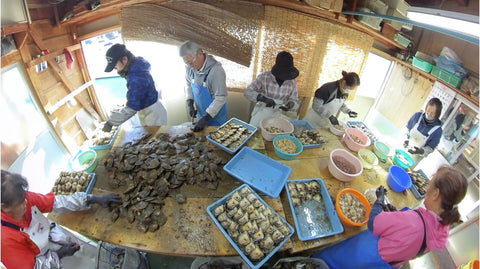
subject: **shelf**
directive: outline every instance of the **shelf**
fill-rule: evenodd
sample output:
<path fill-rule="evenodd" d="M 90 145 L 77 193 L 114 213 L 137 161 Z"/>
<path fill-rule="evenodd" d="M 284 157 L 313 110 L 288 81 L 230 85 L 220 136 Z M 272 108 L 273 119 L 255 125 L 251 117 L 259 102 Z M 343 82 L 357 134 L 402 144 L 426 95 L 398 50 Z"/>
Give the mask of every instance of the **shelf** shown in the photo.
<path fill-rule="evenodd" d="M 402 18 L 395 17 L 386 15 L 371 13 L 352 11 L 342 11 L 342 14 L 348 15 L 371 16 L 385 19 L 392 20 L 407 24 L 411 24 L 415 26 L 434 31 L 454 37 L 468 42 L 474 44 L 478 46 L 479 44 L 479 39 L 471 36 L 462 34 L 457 32 L 446 29 L 432 25 L 418 22 Z"/>

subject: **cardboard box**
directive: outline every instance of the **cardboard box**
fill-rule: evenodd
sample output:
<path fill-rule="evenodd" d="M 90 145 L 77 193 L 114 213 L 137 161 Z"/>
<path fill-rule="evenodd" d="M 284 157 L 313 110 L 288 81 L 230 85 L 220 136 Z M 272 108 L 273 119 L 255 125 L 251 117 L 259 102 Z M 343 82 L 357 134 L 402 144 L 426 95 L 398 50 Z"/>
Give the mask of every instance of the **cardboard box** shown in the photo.
<path fill-rule="evenodd" d="M 384 20 L 399 32 L 402 28 L 402 27 L 408 29 L 406 30 L 411 30 L 412 26 L 413 25 L 403 23 L 398 21 L 390 20 Z M 390 16 L 399 18 L 408 19 L 405 15 L 401 14 L 398 10 L 389 7 L 387 11 L 387 15 Z"/>
<path fill-rule="evenodd" d="M 411 6 L 403 0 L 385 0 L 386 3 L 389 7 L 390 8 L 397 10 L 397 12 L 404 16 L 406 16 L 408 8 Z"/>
<path fill-rule="evenodd" d="M 308 4 L 326 9 L 330 11 L 337 12 L 341 12 L 342 10 L 343 4 L 343 0 L 304 0 L 302 1 Z"/>

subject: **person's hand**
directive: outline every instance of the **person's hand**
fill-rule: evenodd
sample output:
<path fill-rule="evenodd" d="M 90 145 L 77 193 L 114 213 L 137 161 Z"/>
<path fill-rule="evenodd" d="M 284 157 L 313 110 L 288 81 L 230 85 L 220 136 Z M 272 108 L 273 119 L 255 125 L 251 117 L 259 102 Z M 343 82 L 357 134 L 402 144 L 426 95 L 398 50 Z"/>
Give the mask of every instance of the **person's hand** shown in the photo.
<path fill-rule="evenodd" d="M 69 243 L 71 244 L 64 245 L 57 250 L 56 252 L 60 259 L 67 256 L 71 256 L 77 251 L 81 248 L 80 247 L 77 243 Z"/>
<path fill-rule="evenodd" d="M 358 114 L 358 113 L 353 111 L 349 111 L 348 114 L 350 118 L 356 118 Z"/>
<path fill-rule="evenodd" d="M 414 147 L 413 149 L 409 149 L 408 152 L 412 154 L 424 154 L 424 149 L 422 148 Z"/>
<path fill-rule="evenodd" d="M 87 195 L 87 205 L 89 205 L 93 203 L 101 205 L 102 207 L 106 207 L 108 204 L 113 203 L 119 204 L 122 203 L 121 197 L 117 194 L 98 195 L 94 195 L 91 194 Z"/>
<path fill-rule="evenodd" d="M 257 97 L 257 101 L 264 102 L 266 105 L 266 107 L 270 107 L 274 108 L 276 104 L 274 100 L 270 98 L 268 98 L 264 96 L 261 94 L 260 93 Z"/>
<path fill-rule="evenodd" d="M 189 116 L 192 118 L 194 118 L 197 112 L 194 107 L 194 101 L 193 99 L 189 99 L 188 98 L 187 103 L 189 114 Z"/>
<path fill-rule="evenodd" d="M 110 132 L 112 129 L 113 125 L 108 121 L 106 122 L 105 123 L 102 129 L 103 132 Z"/>
<path fill-rule="evenodd" d="M 386 205 L 386 210 L 384 211 L 388 211 L 391 212 L 397 211 L 396 207 L 389 203 Z"/>
<path fill-rule="evenodd" d="M 405 140 L 403 144 L 403 147 L 406 148 L 407 148 L 409 144 L 409 140 Z"/>
<path fill-rule="evenodd" d="M 339 125 L 338 119 L 334 116 L 332 114 L 329 118 L 329 122 L 330 121 L 332 125 Z"/>
<path fill-rule="evenodd" d="M 279 108 L 284 111 L 288 111 L 294 107 L 294 103 L 293 101 L 289 101 L 289 102 L 286 103 L 288 104 L 280 106 Z"/>
<path fill-rule="evenodd" d="M 385 200 L 385 195 L 387 191 L 384 186 L 379 186 L 376 190 L 376 195 L 377 199 L 376 199 L 375 203 L 378 203 L 383 205 Z"/>
<path fill-rule="evenodd" d="M 198 132 L 203 130 L 207 124 L 209 120 L 213 119 L 212 118 L 207 112 L 195 125 L 193 129 L 194 132 Z"/>

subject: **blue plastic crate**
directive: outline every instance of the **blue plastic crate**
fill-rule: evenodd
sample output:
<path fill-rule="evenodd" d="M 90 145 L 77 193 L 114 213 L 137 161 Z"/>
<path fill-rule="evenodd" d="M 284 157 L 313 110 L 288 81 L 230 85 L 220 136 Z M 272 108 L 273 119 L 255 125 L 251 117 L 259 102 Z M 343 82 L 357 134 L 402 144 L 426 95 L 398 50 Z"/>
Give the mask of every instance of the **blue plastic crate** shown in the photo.
<path fill-rule="evenodd" d="M 292 211 L 298 237 L 301 241 L 305 241 L 329 236 L 344 232 L 344 229 L 340 221 L 329 194 L 322 179 L 318 178 L 313 179 L 288 180 L 285 187 L 290 205 Z M 292 199 L 288 185 L 292 183 L 298 183 L 300 182 L 305 183 L 311 181 L 316 181 L 320 186 L 320 192 L 324 206 L 319 202 L 315 200 L 307 201 L 295 207 L 293 204 Z M 329 225 L 325 225 L 326 222 Z"/>
<path fill-rule="evenodd" d="M 294 231 L 293 227 L 272 208 L 254 191 L 246 184 L 243 184 L 222 198 L 207 207 L 207 212 L 219 229 L 234 248 L 245 261 L 252 269 L 256 269 L 259 268 L 273 256 L 289 238 L 293 235 Z M 236 192 L 244 188 L 248 188 L 249 192 L 254 194 L 259 201 L 276 216 L 290 229 L 290 233 L 284 237 L 284 239 L 270 252 L 261 260 L 256 262 L 252 261 L 246 256 L 242 250 L 230 236 L 228 233 L 217 220 L 212 211 L 219 206 L 225 204 L 228 198 Z"/>
<path fill-rule="evenodd" d="M 306 120 L 291 120 L 291 122 L 294 127 L 294 133 L 291 134 L 296 137 L 295 134 L 295 128 L 299 128 L 299 127 L 306 130 L 311 130 L 315 128 Z M 320 147 L 326 144 L 326 141 L 325 143 L 315 144 L 309 144 L 305 145 L 304 143 L 303 147 L 304 149 Z"/>
<path fill-rule="evenodd" d="M 207 135 L 206 137 L 208 141 L 230 154 L 233 154 L 239 150 L 254 134 L 257 130 L 257 127 L 254 126 L 244 122 L 236 118 L 231 118 L 231 119 L 222 125 L 214 131 L 214 132 L 222 128 L 227 124 L 231 122 L 236 123 L 234 124 L 240 125 L 246 128 L 251 131 L 252 131 L 250 135 L 244 139 L 242 143 L 237 147 L 233 150 L 212 139 L 210 135 Z"/>
<path fill-rule="evenodd" d="M 90 146 L 89 148 L 93 150 L 101 150 L 108 149 L 112 148 L 113 144 L 117 137 L 119 132 L 120 132 L 120 128 L 117 128 L 117 129 L 112 136 L 112 137 L 109 142 L 109 143 L 101 145 Z"/>
<path fill-rule="evenodd" d="M 291 171 L 290 167 L 279 162 L 248 147 L 244 147 L 226 164 L 225 164 L 223 168 L 226 172 L 244 183 L 248 184 L 257 191 L 274 198 L 278 197 Z"/>
<path fill-rule="evenodd" d="M 412 186 L 410 188 L 411 191 L 415 197 L 415 198 L 420 199 L 424 198 L 425 195 L 420 194 L 420 193 L 416 187 L 414 183 L 413 185 L 413 178 L 412 181 Z M 428 181 L 429 179 L 422 170 L 415 171 L 420 174 Z"/>

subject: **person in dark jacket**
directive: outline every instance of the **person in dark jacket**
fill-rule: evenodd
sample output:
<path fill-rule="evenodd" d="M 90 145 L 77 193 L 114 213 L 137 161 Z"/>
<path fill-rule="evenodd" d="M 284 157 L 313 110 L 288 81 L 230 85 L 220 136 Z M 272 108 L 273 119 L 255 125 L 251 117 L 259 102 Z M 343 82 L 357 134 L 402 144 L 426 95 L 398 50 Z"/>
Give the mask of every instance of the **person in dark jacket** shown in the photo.
<path fill-rule="evenodd" d="M 336 115 L 339 110 L 349 115 L 349 117 L 353 118 L 357 117 L 357 113 L 348 108 L 345 104 L 345 101 L 351 91 L 353 91 L 356 87 L 360 85 L 360 77 L 354 72 L 350 72 L 342 71 L 342 78 L 339 80 L 326 83 L 316 90 L 312 104 L 311 110 L 307 112 L 306 120 L 308 120 L 318 127 L 323 128 L 328 128 L 329 122 L 334 125 L 338 125 L 339 123 Z"/>
<path fill-rule="evenodd" d="M 442 109 L 442 104 L 439 98 L 433 98 L 428 101 L 424 112 L 416 112 L 408 121 L 403 131 L 404 143 L 403 145 L 410 154 L 414 163 L 414 167 L 423 158 L 429 155 L 436 148 L 440 141 L 442 134 L 441 122 L 439 119 Z"/>
<path fill-rule="evenodd" d="M 123 109 L 112 111 L 109 119 L 103 127 L 103 131 L 108 132 L 111 130 L 112 126 L 116 126 L 120 125 L 136 114 L 142 126 L 158 126 L 167 124 L 167 112 L 160 100 L 161 97 L 156 89 L 154 81 L 150 73 L 150 63 L 141 57 L 136 57 L 122 44 L 116 44 L 109 48 L 106 54 L 106 59 L 108 63 L 104 72 L 110 72 L 115 68 L 119 75 L 127 79 L 127 103 Z"/>

